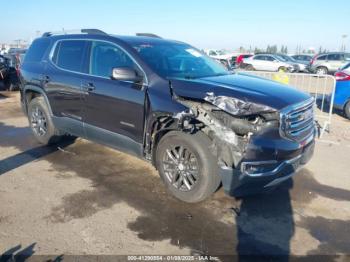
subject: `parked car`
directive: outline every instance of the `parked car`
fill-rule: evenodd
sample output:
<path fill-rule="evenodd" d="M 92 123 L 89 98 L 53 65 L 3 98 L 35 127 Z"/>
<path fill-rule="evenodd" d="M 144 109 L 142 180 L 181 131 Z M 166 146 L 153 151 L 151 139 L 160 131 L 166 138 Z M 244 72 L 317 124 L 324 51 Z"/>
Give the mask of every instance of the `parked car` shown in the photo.
<path fill-rule="evenodd" d="M 9 57 L 0 55 L 0 80 L 3 84 L 2 83 L 2 88 L 5 90 L 13 91 L 18 89 L 19 85 L 19 78 L 17 72 L 15 68 L 11 66 L 11 60 Z"/>
<path fill-rule="evenodd" d="M 206 198 L 216 191 L 221 183 L 226 191 L 232 195 L 239 196 L 265 191 L 290 178 L 300 166 L 308 162 L 313 153 L 315 133 L 313 109 L 314 101 L 310 95 L 284 85 L 257 77 L 230 72 L 194 47 L 182 42 L 162 39 L 158 37 L 110 35 L 95 29 L 84 29 L 81 34 L 54 35 L 48 32 L 33 42 L 21 67 L 21 103 L 35 138 L 44 145 L 54 143 L 68 134 L 79 136 L 124 151 L 146 160 L 155 165 L 167 189 L 177 198 L 187 202 L 197 202 Z"/>
<path fill-rule="evenodd" d="M 349 63 L 339 70 L 335 75 L 337 81 L 336 83 L 336 87 L 334 99 L 334 107 L 342 111 L 349 120 L 350 118 L 350 61 Z"/>
<path fill-rule="evenodd" d="M 299 54 L 297 55 L 292 55 L 291 57 L 295 60 L 299 62 L 309 63 L 307 64 L 309 64 L 313 57 L 312 55 L 304 54 Z"/>
<path fill-rule="evenodd" d="M 284 59 L 276 55 L 270 54 L 258 54 L 243 60 L 243 64 L 241 67 L 247 70 L 251 70 L 272 71 L 278 71 L 282 70 L 286 71 L 291 72 L 299 71 L 298 65 L 290 63 Z"/>
<path fill-rule="evenodd" d="M 205 53 L 212 58 L 216 60 L 222 64 L 228 69 L 232 69 L 234 66 L 235 61 L 237 56 L 237 54 L 233 53 L 229 53 L 222 51 L 218 50 L 208 49 L 209 50 L 204 50 Z"/>
<path fill-rule="evenodd" d="M 8 54 L 12 55 L 13 54 L 25 54 L 27 49 L 23 48 L 10 48 L 7 53 Z"/>
<path fill-rule="evenodd" d="M 245 59 L 253 56 L 253 54 L 242 54 L 238 55 L 235 62 L 234 67 L 239 68 L 240 68 L 244 60 Z"/>
<path fill-rule="evenodd" d="M 349 62 L 350 60 L 350 53 L 338 52 L 331 52 L 333 53 L 328 53 L 316 55 L 311 61 L 310 64 L 310 71 L 317 74 L 325 74 L 334 73 Z"/>
<path fill-rule="evenodd" d="M 298 71 L 296 72 L 309 72 L 308 68 L 308 64 L 307 62 L 303 62 L 297 61 L 293 58 L 285 54 L 275 54 L 279 57 L 286 62 L 291 63 L 293 65 L 297 65 Z"/>

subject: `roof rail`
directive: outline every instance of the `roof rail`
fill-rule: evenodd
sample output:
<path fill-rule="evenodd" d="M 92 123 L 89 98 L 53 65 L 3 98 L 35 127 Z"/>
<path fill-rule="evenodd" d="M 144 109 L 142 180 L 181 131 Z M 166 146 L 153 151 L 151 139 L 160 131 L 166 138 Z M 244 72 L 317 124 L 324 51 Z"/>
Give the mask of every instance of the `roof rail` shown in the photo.
<path fill-rule="evenodd" d="M 160 38 L 161 40 L 161 37 L 155 34 L 149 33 L 136 33 L 136 36 L 142 36 L 149 37 Z"/>
<path fill-rule="evenodd" d="M 108 34 L 101 30 L 97 29 L 83 29 L 79 30 L 72 30 L 66 31 L 66 30 L 55 32 L 46 32 L 41 36 L 43 37 L 47 37 L 55 35 L 62 35 L 80 33 L 92 34 L 99 35 L 108 35 Z"/>

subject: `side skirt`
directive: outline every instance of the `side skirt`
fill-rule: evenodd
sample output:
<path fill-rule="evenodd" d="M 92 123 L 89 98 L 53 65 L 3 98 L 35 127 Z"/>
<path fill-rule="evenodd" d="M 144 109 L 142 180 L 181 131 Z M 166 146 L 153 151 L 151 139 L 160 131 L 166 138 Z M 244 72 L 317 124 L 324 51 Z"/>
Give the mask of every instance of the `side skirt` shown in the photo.
<path fill-rule="evenodd" d="M 139 158 L 144 159 L 143 150 L 143 145 L 126 136 L 116 133 L 84 123 L 80 121 L 67 117 L 54 117 L 53 115 L 52 120 L 56 128 L 62 131 L 70 134 L 76 136 L 81 137 L 86 139 L 118 150 L 135 156 Z"/>

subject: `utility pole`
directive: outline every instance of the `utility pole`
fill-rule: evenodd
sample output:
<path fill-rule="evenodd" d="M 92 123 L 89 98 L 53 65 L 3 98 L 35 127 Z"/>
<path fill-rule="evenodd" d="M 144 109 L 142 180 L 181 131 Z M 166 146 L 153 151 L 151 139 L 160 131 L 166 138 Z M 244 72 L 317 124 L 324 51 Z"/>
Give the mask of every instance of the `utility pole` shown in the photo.
<path fill-rule="evenodd" d="M 18 49 L 20 47 L 22 40 L 23 39 L 17 39 L 13 41 L 16 43 Z"/>
<path fill-rule="evenodd" d="M 347 34 L 343 34 L 342 37 L 342 42 L 341 51 L 344 51 L 342 52 L 346 51 L 346 42 L 345 42 L 348 35 Z"/>

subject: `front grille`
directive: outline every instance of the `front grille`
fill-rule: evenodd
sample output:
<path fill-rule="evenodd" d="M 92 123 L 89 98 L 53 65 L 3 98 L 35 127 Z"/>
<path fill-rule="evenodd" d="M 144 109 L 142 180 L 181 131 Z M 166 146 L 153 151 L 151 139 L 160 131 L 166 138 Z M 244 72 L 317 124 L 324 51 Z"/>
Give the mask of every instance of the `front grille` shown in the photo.
<path fill-rule="evenodd" d="M 280 129 L 282 136 L 296 141 L 300 141 L 308 137 L 313 133 L 315 129 L 314 116 L 314 99 L 312 98 L 303 102 L 286 108 L 282 110 L 281 114 L 280 125 Z"/>

